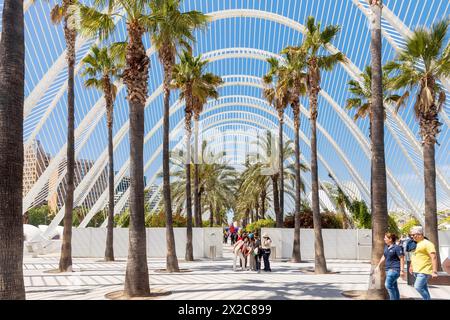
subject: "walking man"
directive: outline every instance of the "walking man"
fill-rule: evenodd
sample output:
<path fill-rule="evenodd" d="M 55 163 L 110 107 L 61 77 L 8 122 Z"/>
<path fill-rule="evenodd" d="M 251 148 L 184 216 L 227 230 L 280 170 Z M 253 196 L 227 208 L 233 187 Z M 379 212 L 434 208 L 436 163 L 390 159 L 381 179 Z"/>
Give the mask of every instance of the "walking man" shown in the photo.
<path fill-rule="evenodd" d="M 415 276 L 415 281 L 414 286 L 424 300 L 429 300 L 431 299 L 427 283 L 430 278 L 437 278 L 437 261 L 436 250 L 434 244 L 428 240 L 424 238 L 422 226 L 416 226 L 411 229 L 411 233 L 414 240 L 417 243 L 415 251 L 411 254 L 411 265 L 409 272 Z"/>

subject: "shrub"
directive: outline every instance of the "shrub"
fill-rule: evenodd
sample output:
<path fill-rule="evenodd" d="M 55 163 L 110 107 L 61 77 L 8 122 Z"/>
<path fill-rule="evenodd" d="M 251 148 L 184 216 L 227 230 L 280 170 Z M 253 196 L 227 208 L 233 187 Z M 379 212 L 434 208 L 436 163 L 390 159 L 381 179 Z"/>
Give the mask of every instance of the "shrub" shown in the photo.
<path fill-rule="evenodd" d="M 247 225 L 245 228 L 246 231 L 249 232 L 260 234 L 261 230 L 261 228 L 271 228 L 276 226 L 276 222 L 272 219 L 271 218 L 267 218 L 265 219 L 261 219 L 252 223 Z"/>
<path fill-rule="evenodd" d="M 416 226 L 420 226 L 420 222 L 415 218 L 414 217 L 410 219 L 400 228 L 400 229 L 401 234 L 409 234 L 412 227 Z"/>
<path fill-rule="evenodd" d="M 332 212 L 325 211 L 321 213 L 321 222 L 322 228 L 341 229 L 343 228 L 343 222 L 342 217 Z M 312 210 L 305 208 L 300 214 L 300 228 L 313 228 L 313 219 Z M 284 227 L 289 228 L 295 228 L 295 223 L 294 214 L 292 213 L 285 217 L 284 223 Z"/>
<path fill-rule="evenodd" d="M 145 226 L 148 227 L 165 227 L 166 225 L 165 216 L 165 212 L 161 210 L 152 214 L 148 213 L 145 216 Z M 186 218 L 179 213 L 176 213 L 172 215 L 173 221 L 173 227 L 186 227 Z"/>
<path fill-rule="evenodd" d="M 52 214 L 48 205 L 41 205 L 43 206 L 36 207 L 29 209 L 25 215 L 24 216 L 24 223 L 25 223 L 36 226 L 41 225 L 46 225 L 50 222 L 52 218 L 51 217 Z"/>

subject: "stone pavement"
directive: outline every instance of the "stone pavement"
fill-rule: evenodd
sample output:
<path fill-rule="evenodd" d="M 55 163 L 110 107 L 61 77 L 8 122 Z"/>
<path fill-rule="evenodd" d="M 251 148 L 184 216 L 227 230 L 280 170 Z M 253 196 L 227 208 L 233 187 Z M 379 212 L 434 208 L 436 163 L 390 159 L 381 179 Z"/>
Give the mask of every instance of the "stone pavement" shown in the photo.
<path fill-rule="evenodd" d="M 191 300 L 189 299 L 203 300 L 212 299 L 216 300 L 237 299 L 273 299 L 277 300 L 296 299 L 348 299 L 341 295 L 342 290 L 365 290 L 368 286 L 370 265 L 366 262 L 343 260 L 328 260 L 328 267 L 333 273 L 322 275 L 314 275 L 309 271 L 314 265 L 312 261 L 299 264 L 282 261 L 275 261 L 271 263 L 272 272 L 236 271 L 232 270 L 231 246 L 224 246 L 224 257 L 213 261 L 204 259 L 191 262 L 179 261 L 180 268 L 191 270 L 187 272 L 171 274 L 157 272 L 165 267 L 165 258 L 148 259 L 150 283 L 151 289 L 161 289 L 172 292 L 172 295 L 163 296 L 158 299 Z M 78 300 L 105 299 L 105 294 L 123 289 L 126 259 L 121 257 L 115 262 L 104 262 L 91 258 L 74 258 L 74 273 L 48 273 L 47 271 L 58 267 L 58 256 L 41 256 L 37 258 L 24 256 L 24 274 L 27 299 L 63 299 Z M 450 299 L 450 286 L 430 286 L 431 296 L 435 299 Z M 417 292 L 400 279 L 399 288 L 402 298 L 420 298 Z"/>

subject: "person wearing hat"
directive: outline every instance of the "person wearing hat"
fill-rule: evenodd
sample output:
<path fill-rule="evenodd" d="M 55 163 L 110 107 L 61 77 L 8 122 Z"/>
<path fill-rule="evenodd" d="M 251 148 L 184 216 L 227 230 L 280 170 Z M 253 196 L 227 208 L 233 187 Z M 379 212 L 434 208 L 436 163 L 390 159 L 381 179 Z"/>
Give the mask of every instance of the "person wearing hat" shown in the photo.
<path fill-rule="evenodd" d="M 271 247 L 272 241 L 267 233 L 264 233 L 262 237 L 261 248 L 264 264 L 264 271 L 269 272 L 271 271 L 270 265 L 269 258 L 271 251 Z"/>
<path fill-rule="evenodd" d="M 437 278 L 437 259 L 435 246 L 432 242 L 424 238 L 422 226 L 416 226 L 411 229 L 411 234 L 415 242 L 417 243 L 415 251 L 411 254 L 411 264 L 409 272 L 415 276 L 415 281 L 414 286 L 424 300 L 429 300 L 431 299 L 427 283 L 430 278 Z"/>

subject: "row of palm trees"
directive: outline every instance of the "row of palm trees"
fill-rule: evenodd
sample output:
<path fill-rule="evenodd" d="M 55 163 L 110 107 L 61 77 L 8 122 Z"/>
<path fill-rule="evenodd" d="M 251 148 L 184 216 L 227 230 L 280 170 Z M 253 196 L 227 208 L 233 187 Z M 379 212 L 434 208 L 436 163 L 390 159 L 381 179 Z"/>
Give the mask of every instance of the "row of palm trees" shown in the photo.
<path fill-rule="evenodd" d="M 411 90 L 417 89 L 417 96 L 414 107 L 414 111 L 419 123 L 423 146 L 425 187 L 425 216 L 426 232 L 432 242 L 438 246 L 437 227 L 435 145 L 441 124 L 438 120 L 438 115 L 445 100 L 445 93 L 438 83 L 438 79 L 448 77 L 450 70 L 450 46 L 444 44 L 449 22 L 445 20 L 437 23 L 429 30 L 419 27 L 407 41 L 406 49 L 398 55 L 395 61 L 388 62 L 383 68 L 381 62 L 381 34 L 379 23 L 381 16 L 381 1 L 371 1 L 371 8 L 374 13 L 371 28 L 371 49 L 372 65 L 367 67 L 361 77 L 361 82 L 353 80 L 349 82 L 349 90 L 355 96 L 347 100 L 347 109 L 356 109 L 355 120 L 369 115 L 372 158 L 371 163 L 371 197 L 373 237 L 372 266 L 383 252 L 383 235 L 388 226 L 385 158 L 384 153 L 384 123 L 386 115 L 384 104 L 395 103 L 398 109 L 405 104 Z M 283 146 L 283 110 L 290 104 L 293 110 L 296 127 L 296 163 L 299 164 L 298 138 L 299 118 L 299 97 L 308 93 L 310 110 L 311 144 L 312 205 L 315 235 L 315 273 L 326 273 L 326 268 L 320 222 L 317 165 L 316 120 L 318 115 L 317 100 L 320 89 L 321 71 L 331 71 L 338 62 L 346 62 L 341 52 L 328 55 L 318 55 L 325 51 L 339 31 L 339 26 L 327 26 L 322 29 L 320 23 L 316 24 L 313 17 L 309 17 L 306 22 L 306 32 L 304 42 L 299 46 L 286 48 L 281 52 L 286 60 L 281 62 L 273 58 L 267 60 L 270 65 L 269 71 L 263 78 L 263 82 L 267 85 L 264 94 L 269 103 L 277 110 L 279 118 L 279 145 Z M 275 202 L 274 206 L 278 220 L 282 221 L 284 180 L 283 175 L 283 153 L 279 151 L 279 207 Z M 296 223 L 298 219 L 300 203 L 300 192 L 296 191 Z M 380 295 L 381 290 L 372 290 L 369 295 L 374 298 Z M 401 97 L 391 91 L 408 88 Z M 300 190 L 300 169 L 297 170 L 297 190 Z M 299 238 L 297 229 L 294 235 Z"/>
<path fill-rule="evenodd" d="M 146 296 L 150 294 L 147 263 L 144 221 L 143 147 L 144 125 L 144 109 L 147 97 L 150 62 L 145 50 L 143 37 L 149 35 L 152 43 L 155 47 L 164 72 L 163 153 L 163 188 L 167 236 L 167 271 L 179 271 L 175 248 L 172 224 L 172 201 L 169 166 L 169 102 L 171 90 L 179 88 L 186 103 L 185 116 L 186 132 L 185 195 L 191 199 L 191 162 L 190 151 L 191 117 L 195 120 L 194 132 L 198 132 L 198 119 L 203 106 L 209 97 L 217 98 L 217 87 L 221 82 L 221 78 L 205 72 L 206 61 L 191 56 L 191 44 L 194 40 L 194 30 L 207 26 L 208 18 L 199 11 L 180 12 L 180 0 L 98 0 L 90 7 L 78 4 L 73 0 L 62 0 L 51 12 L 52 21 L 63 24 L 67 50 L 68 74 L 67 194 L 65 201 L 64 232 L 59 268 L 61 272 L 72 270 L 71 235 L 74 182 L 74 123 L 75 101 L 74 82 L 75 44 L 78 33 L 106 40 L 115 31 L 114 17 L 121 16 L 126 21 L 128 41 L 105 48 L 94 48 L 86 60 L 85 75 L 91 77 L 85 84 L 99 89 L 104 93 L 107 110 L 109 169 L 108 244 L 104 258 L 112 259 L 113 172 L 112 143 L 113 106 L 116 90 L 114 79 L 121 78 L 126 86 L 130 110 L 130 238 L 124 290 L 125 296 Z M 383 235 L 387 228 L 387 202 L 384 148 L 384 102 L 395 101 L 400 107 L 412 90 L 417 89 L 414 111 L 419 122 L 424 152 L 425 202 L 425 229 L 429 238 L 438 246 L 436 215 L 435 146 L 440 125 L 438 114 L 446 96 L 437 80 L 450 76 L 450 48 L 445 39 L 448 27 L 448 20 L 435 24 L 430 30 L 419 28 L 407 42 L 406 48 L 396 59 L 385 66 L 385 72 L 395 74 L 389 79 L 383 79 L 381 59 L 381 0 L 369 0 L 373 14 L 371 21 L 371 66 L 363 83 L 350 83 L 351 91 L 356 96 L 346 104 L 350 107 L 358 107 L 358 115 L 369 114 L 372 155 L 371 168 L 371 191 L 373 238 L 372 263 L 373 267 L 383 250 Z M 21 1 L 4 0 L 2 35 L 0 45 L 0 173 L 3 178 L 0 187 L 0 266 L 2 271 L 0 285 L 0 298 L 25 299 L 22 266 L 23 256 L 22 220 L 23 128 L 24 68 L 23 10 Z M 316 122 L 318 114 L 318 99 L 322 71 L 331 71 L 336 64 L 346 61 L 342 53 L 323 54 L 340 30 L 339 26 L 322 26 L 310 16 L 306 22 L 306 33 L 302 44 L 282 50 L 285 60 L 283 64 L 273 59 L 269 60 L 270 70 L 262 79 L 266 85 L 264 96 L 278 112 L 279 124 L 278 150 L 283 150 L 283 121 L 285 108 L 290 105 L 294 115 L 295 135 L 295 196 L 296 200 L 294 254 L 300 262 L 299 237 L 301 192 L 299 135 L 300 119 L 300 96 L 307 94 L 309 98 L 311 141 L 312 204 L 315 235 L 315 264 L 317 273 L 327 272 L 320 223 Z M 285 186 L 284 153 L 278 152 L 278 169 L 271 177 L 277 224 L 283 220 Z M 194 141 L 194 219 L 198 225 L 201 220 L 201 198 L 198 162 L 198 141 Z M 265 207 L 266 190 L 262 187 L 253 205 Z M 388 90 L 397 90 L 405 87 L 409 90 L 400 97 L 390 94 Z M 192 229 L 192 211 L 187 203 L 188 229 Z M 175 59 L 181 48 L 185 50 L 180 55 L 180 63 L 176 66 Z"/>

